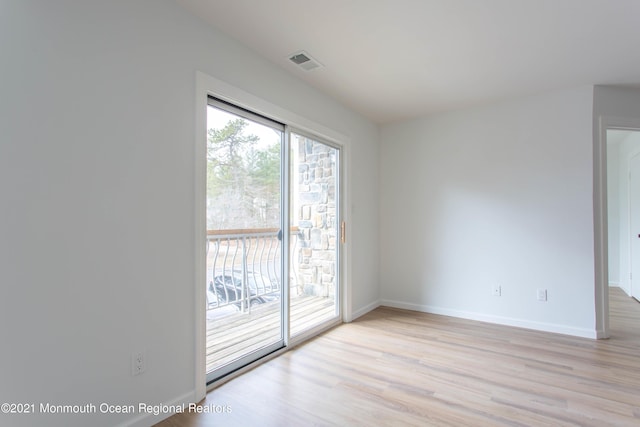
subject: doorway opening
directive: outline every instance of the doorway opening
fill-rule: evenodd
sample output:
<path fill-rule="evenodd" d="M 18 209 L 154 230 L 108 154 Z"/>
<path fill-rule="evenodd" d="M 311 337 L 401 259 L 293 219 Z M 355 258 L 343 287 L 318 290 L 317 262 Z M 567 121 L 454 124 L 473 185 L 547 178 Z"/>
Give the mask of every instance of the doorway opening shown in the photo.
<path fill-rule="evenodd" d="M 606 133 L 607 165 L 607 185 L 608 283 L 609 287 L 618 287 L 630 296 L 640 300 L 640 130 L 617 128 L 607 128 Z"/>

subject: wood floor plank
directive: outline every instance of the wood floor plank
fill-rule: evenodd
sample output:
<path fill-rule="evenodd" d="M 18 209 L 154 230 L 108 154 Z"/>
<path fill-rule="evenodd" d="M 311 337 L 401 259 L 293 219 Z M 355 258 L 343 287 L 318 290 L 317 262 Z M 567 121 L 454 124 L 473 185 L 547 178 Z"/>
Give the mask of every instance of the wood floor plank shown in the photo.
<path fill-rule="evenodd" d="M 612 336 L 609 340 L 592 340 L 390 308 L 381 307 L 349 324 L 341 325 L 225 384 L 209 393 L 202 405 L 228 405 L 233 412 L 218 414 L 179 414 L 159 423 L 159 427 L 252 426 L 468 426 L 640 426 L 640 304 L 613 287 L 610 291 L 610 321 Z"/>

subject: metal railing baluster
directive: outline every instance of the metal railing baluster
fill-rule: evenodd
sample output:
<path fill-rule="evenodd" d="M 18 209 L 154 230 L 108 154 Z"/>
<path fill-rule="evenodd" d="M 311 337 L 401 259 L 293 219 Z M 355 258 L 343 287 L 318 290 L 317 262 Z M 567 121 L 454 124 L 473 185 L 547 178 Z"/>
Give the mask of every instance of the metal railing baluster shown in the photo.
<path fill-rule="evenodd" d="M 278 239 L 278 229 L 251 229 L 245 230 L 211 231 L 207 233 L 207 269 L 212 273 L 207 285 L 213 284 L 213 292 L 215 296 L 215 302 L 208 301 L 207 309 L 211 310 L 236 305 L 242 312 L 251 311 L 251 303 L 252 297 L 259 302 L 264 302 L 264 297 L 270 295 L 277 298 L 282 289 L 280 273 L 281 243 Z M 298 245 L 297 238 L 292 242 L 294 254 Z M 291 228 L 290 232 L 294 236 L 298 228 Z M 255 295 L 252 295 L 252 283 L 255 283 Z M 235 272 L 236 267 L 240 267 L 243 271 Z M 293 274 L 297 275 L 293 267 Z M 296 265 L 296 261 L 291 264 Z"/>
<path fill-rule="evenodd" d="M 263 268 L 264 263 L 265 265 L 264 258 L 264 250 L 266 243 L 266 237 L 262 235 L 261 245 L 261 249 L 259 259 L 259 272 L 261 277 L 264 277 Z M 266 265 L 268 266 L 268 258 L 267 261 Z"/>

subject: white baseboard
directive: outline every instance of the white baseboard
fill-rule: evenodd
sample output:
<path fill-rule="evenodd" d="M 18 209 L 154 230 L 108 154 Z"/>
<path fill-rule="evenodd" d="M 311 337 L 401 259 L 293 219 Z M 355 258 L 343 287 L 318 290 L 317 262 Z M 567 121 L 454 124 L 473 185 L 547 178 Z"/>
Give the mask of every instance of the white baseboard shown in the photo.
<path fill-rule="evenodd" d="M 361 308 L 356 311 L 352 313 L 352 317 L 351 321 L 356 319 L 373 310 L 377 308 L 382 304 L 379 300 L 371 303 L 362 308 Z"/>
<path fill-rule="evenodd" d="M 464 311 L 440 307 L 389 300 L 381 300 L 379 305 L 441 315 L 485 322 L 534 330 L 594 339 L 598 338 L 596 330 L 585 329 L 562 325 L 498 316 L 480 313 Z"/>
<path fill-rule="evenodd" d="M 149 427 L 177 413 L 169 410 L 167 411 L 164 410 L 176 407 L 183 407 L 185 412 L 188 410 L 188 405 L 196 402 L 195 397 L 195 390 L 194 390 L 176 398 L 169 402 L 161 404 L 158 412 L 162 412 L 155 415 L 152 413 L 145 413 L 139 414 L 134 418 L 117 426 L 120 427 Z"/>

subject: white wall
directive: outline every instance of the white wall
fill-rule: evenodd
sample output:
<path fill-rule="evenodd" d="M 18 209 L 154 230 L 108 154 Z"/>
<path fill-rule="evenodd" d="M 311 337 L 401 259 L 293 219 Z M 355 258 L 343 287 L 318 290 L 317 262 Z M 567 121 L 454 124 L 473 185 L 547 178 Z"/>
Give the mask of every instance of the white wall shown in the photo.
<path fill-rule="evenodd" d="M 458 112 L 454 112 L 383 127 L 381 131 L 381 291 L 384 304 L 584 336 L 595 336 L 594 293 L 594 251 L 592 185 L 593 175 L 593 87 L 582 87 Z M 537 302 L 536 288 L 548 289 L 548 302 Z M 496 283 L 502 287 L 502 297 L 491 296 L 491 288 Z"/>
<path fill-rule="evenodd" d="M 594 113 L 596 119 L 603 117 L 638 120 L 640 117 L 640 88 L 604 86 L 594 86 Z"/>
<path fill-rule="evenodd" d="M 353 224 L 350 228 L 353 310 L 361 310 L 379 299 L 377 267 L 378 251 L 378 132 L 377 127 L 190 16 L 171 0 L 68 1 L 3 0 L 0 4 L 0 60 L 3 68 L 0 83 L 0 291 L 0 326 L 3 350 L 0 354 L 0 402 L 150 404 L 191 398 L 194 388 L 194 136 L 195 75 L 197 69 L 345 135 L 351 138 L 352 169 L 359 172 L 349 176 Z M 134 421 L 135 415 L 0 416 L 0 425 L 107 426 Z M 147 350 L 148 371 L 138 377 L 130 377 L 130 354 L 137 349 Z"/>

